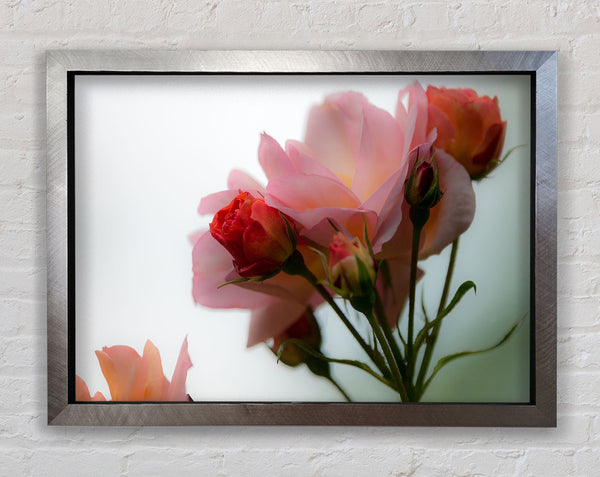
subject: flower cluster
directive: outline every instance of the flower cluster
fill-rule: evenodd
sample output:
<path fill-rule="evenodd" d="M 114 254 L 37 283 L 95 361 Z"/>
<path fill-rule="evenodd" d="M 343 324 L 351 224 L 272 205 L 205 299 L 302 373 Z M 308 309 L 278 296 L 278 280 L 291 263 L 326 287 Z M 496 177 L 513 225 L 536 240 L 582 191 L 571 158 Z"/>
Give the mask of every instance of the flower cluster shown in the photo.
<path fill-rule="evenodd" d="M 471 90 L 428 87 L 426 91 L 417 82 L 399 92 L 394 115 L 370 103 L 361 93 L 347 92 L 331 95 L 310 110 L 303 141 L 288 140 L 283 147 L 265 132 L 261 137 L 257 158 L 268 180 L 265 186 L 240 170 L 233 170 L 228 177 L 228 189 L 202 198 L 198 213 L 213 216 L 208 230 L 195 235 L 193 253 L 193 296 L 197 303 L 214 308 L 244 308 L 252 311 L 247 345 L 270 341 L 276 343 L 281 360 L 296 364 L 301 360 L 310 365 L 307 357 L 328 360 L 320 351 L 320 334 L 312 313 L 324 301 L 331 305 L 380 371 L 379 377 L 399 392 L 403 400 L 417 400 L 424 390 L 416 385 L 414 348 L 417 344 L 411 321 L 404 353 L 390 335 L 408 298 L 411 304 L 410 321 L 414 318 L 414 284 L 423 274 L 416 263 L 443 250 L 469 228 L 475 214 L 475 196 L 471 180 L 484 178 L 499 162 L 507 124 L 502 121 L 496 98 L 481 97 Z M 335 301 L 337 295 L 365 315 L 379 341 L 379 347 L 369 345 L 347 320 Z"/>

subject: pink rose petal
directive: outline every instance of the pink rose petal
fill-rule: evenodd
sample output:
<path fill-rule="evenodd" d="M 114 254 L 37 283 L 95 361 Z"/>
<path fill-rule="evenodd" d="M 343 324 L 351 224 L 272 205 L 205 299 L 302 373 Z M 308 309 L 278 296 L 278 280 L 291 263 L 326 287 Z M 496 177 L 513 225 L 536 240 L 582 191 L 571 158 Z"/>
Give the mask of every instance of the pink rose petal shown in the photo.
<path fill-rule="evenodd" d="M 297 141 L 290 140 L 286 142 L 286 149 L 290 159 L 296 170 L 298 172 L 310 175 L 316 175 L 329 178 L 335 181 L 340 182 L 337 176 L 330 170 L 314 159 L 314 156 L 307 146 Z"/>
<path fill-rule="evenodd" d="M 362 106 L 367 102 L 364 96 L 357 93 L 349 92 L 327 98 L 323 104 L 312 108 L 309 115 L 305 137 L 305 143 L 314 153 L 317 160 L 343 180 L 348 186 L 354 174 L 356 160 L 360 147 L 360 132 L 362 128 Z"/>
<path fill-rule="evenodd" d="M 470 177 L 464 168 L 448 154 L 441 150 L 435 149 L 435 156 L 439 169 L 440 186 L 444 194 L 439 204 L 432 209 L 430 217 L 424 228 L 426 234 L 424 243 L 420 251 L 420 257 L 424 258 L 433 254 L 438 254 L 448 245 L 469 228 L 473 220 L 475 212 L 475 195 Z"/>
<path fill-rule="evenodd" d="M 197 210 L 200 215 L 213 215 L 221 209 L 229 204 L 239 193 L 237 190 L 226 190 L 207 195 L 202 198 Z"/>
<path fill-rule="evenodd" d="M 228 251 L 219 244 L 207 230 L 199 239 L 194 246 L 192 253 L 193 269 L 193 296 L 196 303 L 213 308 L 256 308 L 264 305 L 266 297 L 261 294 L 246 290 L 234 284 L 218 287 L 226 282 L 225 278 L 233 269 L 232 258 Z"/>
<path fill-rule="evenodd" d="M 349 189 L 338 181 L 326 177 L 296 173 L 281 176 L 276 179 L 270 180 L 267 186 L 268 195 L 266 199 L 267 204 L 277 208 L 279 204 L 301 211 L 326 207 L 357 208 L 361 202 Z"/>
<path fill-rule="evenodd" d="M 186 384 L 188 370 L 193 366 L 188 351 L 188 341 L 186 336 L 182 344 L 173 375 L 166 394 L 166 400 L 171 401 L 188 401 L 187 396 L 185 382 Z"/>
<path fill-rule="evenodd" d="M 252 191 L 260 191 L 263 195 L 265 191 L 264 187 L 256 180 L 251 176 L 245 172 L 238 169 L 234 169 L 229 173 L 227 185 L 230 190 L 238 191 L 241 190 L 246 191 L 250 191 L 255 197 L 259 196 Z"/>
<path fill-rule="evenodd" d="M 296 172 L 286 153 L 277 142 L 272 137 L 265 133 L 262 133 L 258 153 L 259 162 L 269 180 L 276 178 L 280 176 Z"/>
<path fill-rule="evenodd" d="M 405 168 L 405 161 L 403 161 L 403 142 L 402 132 L 396 120 L 387 112 L 367 103 L 363 108 L 363 121 L 360 139 L 360 148 L 352 184 L 352 191 L 363 201 L 367 200 L 387 179 L 399 169 Z"/>

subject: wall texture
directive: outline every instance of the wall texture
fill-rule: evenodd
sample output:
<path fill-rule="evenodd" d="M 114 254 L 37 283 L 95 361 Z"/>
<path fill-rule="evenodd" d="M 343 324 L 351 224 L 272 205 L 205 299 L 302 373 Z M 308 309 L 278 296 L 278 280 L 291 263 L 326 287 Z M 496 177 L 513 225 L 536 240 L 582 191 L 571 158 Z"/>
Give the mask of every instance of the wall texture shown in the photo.
<path fill-rule="evenodd" d="M 598 48 L 600 44 L 600 3 L 596 0 L 419 1 L 319 0 L 308 1 L 244 0 L 129 1 L 119 0 L 4 0 L 0 5 L 0 472 L 1 476 L 33 475 L 310 475 L 467 476 L 478 475 L 597 475 L 600 471 L 600 285 L 600 226 L 598 219 L 600 208 L 600 97 Z M 46 427 L 45 286 L 45 50 L 51 48 L 270 49 L 559 49 L 559 71 L 558 356 L 558 427 L 554 429 L 301 428 L 55 428 Z"/>

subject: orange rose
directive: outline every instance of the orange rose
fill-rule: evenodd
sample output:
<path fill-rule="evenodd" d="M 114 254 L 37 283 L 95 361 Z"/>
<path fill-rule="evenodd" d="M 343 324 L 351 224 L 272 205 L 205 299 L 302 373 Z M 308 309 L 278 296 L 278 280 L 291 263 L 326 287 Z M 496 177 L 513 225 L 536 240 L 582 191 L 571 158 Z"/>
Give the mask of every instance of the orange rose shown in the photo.
<path fill-rule="evenodd" d="M 230 204 L 217 212 L 210 226 L 210 234 L 232 255 L 234 265 L 239 275 L 246 278 L 259 277 L 264 277 L 277 272 L 294 251 L 295 246 L 288 232 L 287 224 L 278 210 L 267 205 L 262 198 L 255 198 L 248 192 L 240 192 Z"/>
<path fill-rule="evenodd" d="M 439 88 L 428 86 L 426 93 L 428 104 L 428 117 L 427 132 L 429 133 L 433 128 L 437 128 L 437 138 L 434 145 L 452 155 L 458 162 L 462 164 L 473 179 L 482 178 L 498 164 L 503 147 L 507 123 L 501 117 L 497 97 L 479 96 L 473 89 L 455 89 Z"/>
<path fill-rule="evenodd" d="M 189 356 L 187 338 L 185 338 L 170 382 L 163 373 L 160 354 L 155 345 L 149 340 L 145 344 L 142 357 L 130 346 L 118 345 L 97 350 L 96 354 L 103 374 L 108 384 L 111 396 L 113 401 L 190 401 L 189 395 L 185 392 L 185 384 L 188 369 L 192 366 Z M 104 396 L 98 391 L 92 398 L 86 384 L 80 377 L 76 375 L 76 401 L 105 401 Z"/>

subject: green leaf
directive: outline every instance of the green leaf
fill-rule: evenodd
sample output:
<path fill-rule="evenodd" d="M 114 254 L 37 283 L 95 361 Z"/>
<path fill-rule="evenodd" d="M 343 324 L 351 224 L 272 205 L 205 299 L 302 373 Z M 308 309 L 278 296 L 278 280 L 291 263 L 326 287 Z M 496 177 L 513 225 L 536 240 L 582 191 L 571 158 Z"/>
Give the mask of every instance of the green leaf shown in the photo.
<path fill-rule="evenodd" d="M 442 358 L 436 363 L 431 375 L 424 384 L 422 391 L 423 393 L 437 373 L 447 364 L 461 357 L 484 353 L 496 349 L 506 342 L 522 324 L 527 314 L 526 312 L 497 343 L 482 349 L 476 350 L 464 351 L 452 354 Z"/>
<path fill-rule="evenodd" d="M 358 368 L 366 372 L 384 384 L 395 390 L 394 385 L 388 380 L 371 369 L 367 364 L 357 360 L 352 360 L 331 358 L 326 356 L 307 345 L 304 341 L 294 338 L 282 343 L 277 354 L 278 360 L 283 352 L 284 348 L 287 344 L 294 344 L 310 355 L 328 363 L 333 363 L 342 364 Z"/>
<path fill-rule="evenodd" d="M 399 337 L 400 341 L 401 341 L 405 348 L 406 350 L 407 345 L 406 341 L 403 337 L 401 333 L 399 328 L 397 328 L 397 333 Z"/>
<path fill-rule="evenodd" d="M 519 145 L 517 145 L 508 150 L 504 155 L 500 161 L 500 165 L 503 162 L 517 149 L 526 146 L 523 144 Z"/>
<path fill-rule="evenodd" d="M 218 286 L 217 289 L 219 289 L 227 285 L 245 282 L 247 282 L 253 280 L 249 278 L 242 278 L 234 280 L 227 282 L 226 282 Z"/>
<path fill-rule="evenodd" d="M 345 291 L 326 280 L 320 280 L 316 282 L 319 285 L 325 286 L 331 290 L 335 293 L 339 295 L 344 299 L 348 298 L 348 294 Z M 348 312 L 348 308 L 346 306 L 345 311 Z M 346 304 L 346 302 L 344 302 L 344 307 Z"/>
<path fill-rule="evenodd" d="M 297 237 L 296 233 L 286 217 L 283 213 L 279 211 L 279 214 L 284 221 L 286 225 L 286 229 L 288 237 L 290 240 L 292 244 L 294 250 L 296 249 L 297 245 Z"/>
<path fill-rule="evenodd" d="M 373 251 L 371 242 L 368 235 L 367 225 L 364 213 L 362 216 L 364 232 L 365 243 L 366 243 L 369 252 L 372 258 L 373 256 L 374 258 L 374 253 Z"/>
<path fill-rule="evenodd" d="M 429 320 L 425 305 L 424 298 L 424 290 L 422 290 L 421 297 L 421 306 L 422 312 L 424 316 L 426 326 L 429 322 Z"/>
<path fill-rule="evenodd" d="M 454 296 L 448 305 L 441 314 L 444 316 L 448 315 L 452 310 L 460 301 L 467 292 L 472 289 L 476 292 L 476 286 L 474 282 L 470 281 L 466 281 L 460 285 Z"/>
<path fill-rule="evenodd" d="M 321 264 L 328 281 L 330 281 L 329 270 L 327 259 L 326 255 L 321 251 L 314 247 L 310 246 L 308 248 L 314 252 L 319 256 Z"/>
<path fill-rule="evenodd" d="M 224 283 L 217 288 L 218 289 L 219 289 L 227 285 L 246 282 L 262 282 L 273 277 L 278 274 L 281 270 L 281 267 L 273 272 L 267 275 L 260 277 L 252 278 L 248 278 L 244 277 L 237 279 Z"/>
<path fill-rule="evenodd" d="M 359 281 L 362 294 L 373 293 L 374 283 L 370 276 L 367 264 L 355 253 L 354 255 L 357 263 L 359 274 Z"/>
<path fill-rule="evenodd" d="M 470 289 L 474 289 L 476 292 L 476 285 L 471 281 L 465 281 L 458 289 L 450 303 L 435 319 L 426 323 L 424 327 L 420 330 L 415 339 L 414 349 L 417 353 L 424 342 L 430 329 L 431 329 L 438 325 L 454 308 L 458 304 L 462 298 Z"/>

